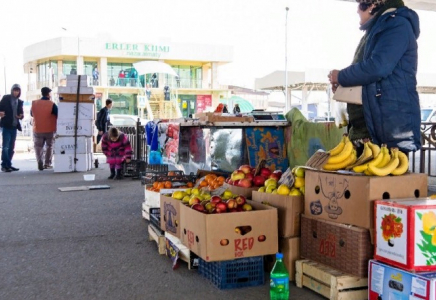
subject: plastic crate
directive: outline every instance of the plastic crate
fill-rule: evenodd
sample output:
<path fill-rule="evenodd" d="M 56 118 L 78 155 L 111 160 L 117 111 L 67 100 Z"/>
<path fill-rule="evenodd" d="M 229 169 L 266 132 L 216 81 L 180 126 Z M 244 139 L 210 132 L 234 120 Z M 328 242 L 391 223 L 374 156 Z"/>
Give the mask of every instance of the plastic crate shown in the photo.
<path fill-rule="evenodd" d="M 160 228 L 160 208 L 150 208 L 149 212 L 150 216 L 150 223 L 152 223 L 156 228 L 160 230 L 161 233 L 163 233 L 162 229 L 161 231 Z"/>
<path fill-rule="evenodd" d="M 220 289 L 231 289 L 235 288 L 256 286 L 264 284 L 264 263 L 262 256 L 243 258 L 227 261 L 207 262 L 199 257 L 199 265 L 198 270 L 201 275 L 213 283 L 213 284 Z"/>
<path fill-rule="evenodd" d="M 124 163 L 123 166 L 123 175 L 126 177 L 139 178 L 141 173 L 145 171 L 146 167 L 146 165 L 145 161 L 139 160 L 132 160 L 128 163 Z"/>

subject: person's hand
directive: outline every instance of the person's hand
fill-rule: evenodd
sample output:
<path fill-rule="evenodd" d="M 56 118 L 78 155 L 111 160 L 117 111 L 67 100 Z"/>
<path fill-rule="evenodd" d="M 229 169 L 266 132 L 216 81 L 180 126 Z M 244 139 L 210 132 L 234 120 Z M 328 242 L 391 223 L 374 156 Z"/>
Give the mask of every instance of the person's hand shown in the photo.
<path fill-rule="evenodd" d="M 103 131 L 99 131 L 98 133 L 99 135 L 103 135 Z"/>
<path fill-rule="evenodd" d="M 330 71 L 328 77 L 331 84 L 337 84 L 338 82 L 338 78 L 339 70 L 338 70 L 335 69 Z"/>
<path fill-rule="evenodd" d="M 5 112 L 4 111 L 0 111 L 0 118 L 4 117 L 5 116 Z"/>
<path fill-rule="evenodd" d="M 24 115 L 22 114 L 18 115 L 15 117 L 20 120 L 24 118 Z"/>

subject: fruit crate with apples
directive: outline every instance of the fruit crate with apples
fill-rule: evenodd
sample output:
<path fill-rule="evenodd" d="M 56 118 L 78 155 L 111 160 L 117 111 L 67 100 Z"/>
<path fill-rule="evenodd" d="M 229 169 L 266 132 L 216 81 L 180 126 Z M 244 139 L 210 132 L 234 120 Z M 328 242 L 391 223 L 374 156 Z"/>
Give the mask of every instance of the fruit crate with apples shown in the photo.
<path fill-rule="evenodd" d="M 331 300 L 344 300 L 348 299 L 359 300 L 363 300 L 368 299 L 368 279 L 351 276 L 345 273 L 332 268 L 310 260 L 298 260 L 296 263 L 296 286 L 300 288 L 306 287 L 311 290 Z"/>
<path fill-rule="evenodd" d="M 199 263 L 198 272 L 216 286 L 220 289 L 229 289 L 264 285 L 264 261 L 262 256 L 257 256 L 255 257 L 243 258 L 225 261 L 213 262 L 207 262 L 200 258 Z"/>

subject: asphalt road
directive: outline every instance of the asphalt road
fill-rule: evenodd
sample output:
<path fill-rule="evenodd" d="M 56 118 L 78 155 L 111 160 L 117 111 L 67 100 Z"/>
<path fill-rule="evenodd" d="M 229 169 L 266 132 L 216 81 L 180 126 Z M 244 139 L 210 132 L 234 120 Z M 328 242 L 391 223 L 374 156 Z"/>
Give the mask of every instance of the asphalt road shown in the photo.
<path fill-rule="evenodd" d="M 14 158 L 14 165 L 22 169 L 18 172 L 0 174 L 0 299 L 199 299 L 269 299 L 269 287 L 267 281 L 263 286 L 222 291 L 216 288 L 195 271 L 189 271 L 185 262 L 176 270 L 172 270 L 169 258 L 158 254 L 156 243 L 148 241 L 147 222 L 141 218 L 141 205 L 143 201 L 143 188 L 139 181 L 128 179 L 121 181 L 107 181 L 108 167 L 104 164 L 98 169 L 88 172 L 96 175 L 96 180 L 91 184 L 110 184 L 111 190 L 71 192 L 59 192 L 58 187 L 89 185 L 83 178 L 83 173 L 56 174 L 51 171 L 37 171 L 35 159 L 29 154 L 21 153 Z M 291 284 L 291 299 L 324 299 L 308 290 L 297 288 Z"/>

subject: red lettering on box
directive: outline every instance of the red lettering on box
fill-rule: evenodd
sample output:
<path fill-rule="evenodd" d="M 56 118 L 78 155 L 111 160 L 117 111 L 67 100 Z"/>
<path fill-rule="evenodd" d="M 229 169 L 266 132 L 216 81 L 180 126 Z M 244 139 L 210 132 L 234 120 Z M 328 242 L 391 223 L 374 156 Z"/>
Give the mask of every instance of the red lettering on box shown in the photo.
<path fill-rule="evenodd" d="M 192 231 L 188 230 L 187 233 L 188 239 L 188 243 L 189 245 L 193 245 L 195 241 L 194 234 Z"/>

